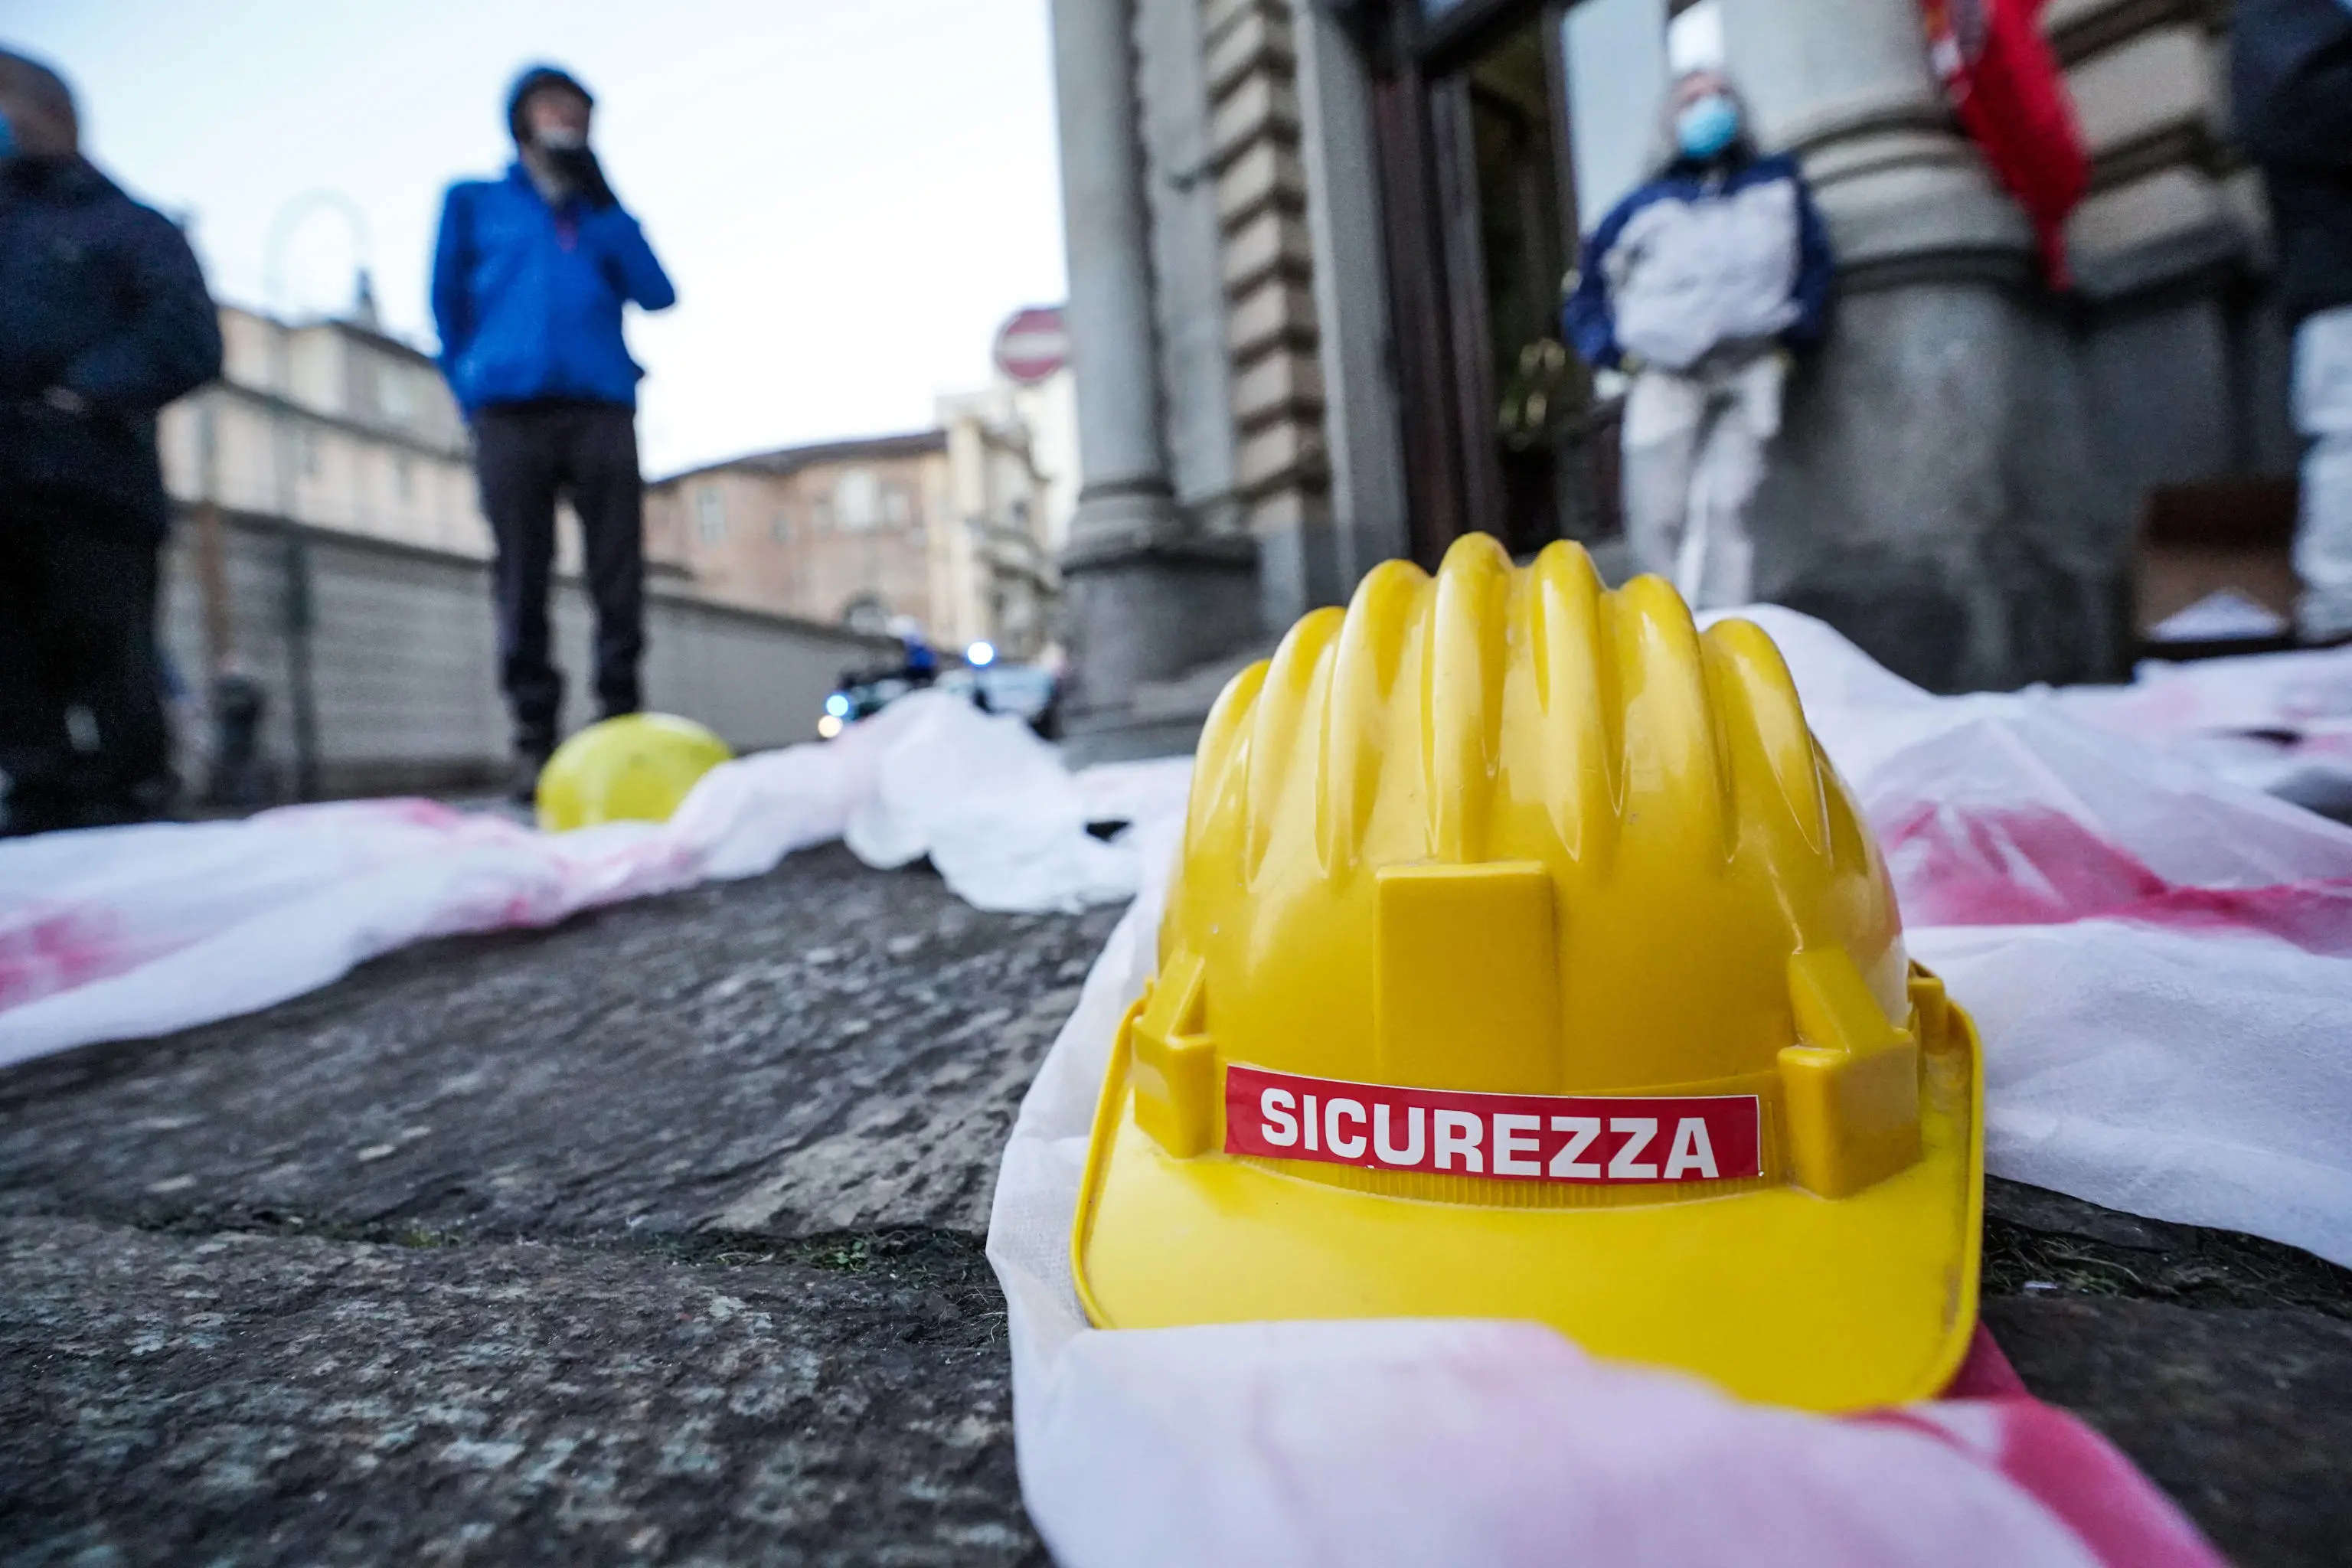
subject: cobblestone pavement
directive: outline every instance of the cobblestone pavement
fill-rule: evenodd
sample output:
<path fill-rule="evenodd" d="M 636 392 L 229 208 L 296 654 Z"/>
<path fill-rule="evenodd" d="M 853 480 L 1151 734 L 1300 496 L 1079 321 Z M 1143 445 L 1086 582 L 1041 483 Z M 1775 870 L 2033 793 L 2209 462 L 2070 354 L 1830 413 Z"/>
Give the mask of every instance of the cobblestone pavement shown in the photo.
<path fill-rule="evenodd" d="M 605 910 L 551 931 L 438 942 L 378 961 L 332 988 L 260 1015 L 165 1038 L 79 1050 L 0 1075 L 0 1564 L 646 1560 L 901 1564 L 1044 1563 L 1013 1479 L 1002 1304 L 980 1251 L 993 1167 L 1019 1098 L 1118 913 L 1011 918 L 971 911 L 926 872 L 871 873 L 833 848 L 793 858 L 771 876 Z M 2336 1563 L 2352 1546 L 2352 1276 L 2285 1247 L 2114 1215 L 2032 1189 L 1995 1184 L 1988 1237 L 1986 1315 L 2032 1386 L 2107 1430 L 2242 1563 Z"/>

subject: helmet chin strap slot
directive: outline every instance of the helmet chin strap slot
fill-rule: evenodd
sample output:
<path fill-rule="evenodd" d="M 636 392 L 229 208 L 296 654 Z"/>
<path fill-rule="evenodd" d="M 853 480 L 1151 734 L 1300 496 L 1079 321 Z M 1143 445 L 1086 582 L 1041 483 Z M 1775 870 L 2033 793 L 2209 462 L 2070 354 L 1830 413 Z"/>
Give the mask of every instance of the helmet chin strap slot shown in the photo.
<path fill-rule="evenodd" d="M 1136 1114 L 1139 1125 L 1172 1156 L 1189 1159 L 1207 1152 L 1214 1146 L 1219 1085 L 1214 1047 L 1204 1031 L 1203 963 L 1195 953 L 1180 950 L 1152 986 L 1131 1026 Z"/>
<path fill-rule="evenodd" d="M 1830 948 L 1792 955 L 1789 966 L 1790 1001 L 1801 1041 L 1778 1053 L 1790 1179 L 1820 1196 L 1838 1199 L 1862 1190 L 1914 1163 L 1920 1156 L 1919 1045 L 1915 1034 L 1892 1023 L 1882 1011 L 1852 958 L 1843 949 Z"/>

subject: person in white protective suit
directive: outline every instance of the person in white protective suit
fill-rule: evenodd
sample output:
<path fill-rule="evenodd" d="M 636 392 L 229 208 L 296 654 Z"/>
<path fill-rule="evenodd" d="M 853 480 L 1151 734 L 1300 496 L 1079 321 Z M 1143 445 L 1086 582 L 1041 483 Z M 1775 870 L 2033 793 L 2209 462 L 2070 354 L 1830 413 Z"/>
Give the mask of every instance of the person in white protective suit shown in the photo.
<path fill-rule="evenodd" d="M 1790 354 L 1816 345 L 1825 331 L 1834 264 L 1826 232 L 1795 159 L 1757 151 L 1744 102 L 1721 73 L 1696 69 L 1675 81 L 1665 109 L 1670 150 L 1658 174 L 1622 199 L 1584 242 L 1579 276 L 1564 311 L 1567 334 L 1590 364 L 1631 376 L 1622 425 L 1624 515 L 1631 550 L 1640 569 L 1669 577 L 1694 608 L 1745 604 L 1752 597 L 1753 553 L 1746 513 L 1762 477 L 1766 447 L 1780 429 L 1781 394 Z"/>

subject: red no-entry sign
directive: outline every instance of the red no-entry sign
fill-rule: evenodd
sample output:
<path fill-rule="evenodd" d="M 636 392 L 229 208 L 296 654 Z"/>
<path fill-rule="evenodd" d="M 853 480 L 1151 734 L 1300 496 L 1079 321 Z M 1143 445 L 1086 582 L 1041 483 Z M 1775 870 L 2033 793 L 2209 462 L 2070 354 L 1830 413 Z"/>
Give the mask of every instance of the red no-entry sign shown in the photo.
<path fill-rule="evenodd" d="M 1010 379 L 1025 385 L 1044 382 L 1067 363 L 1069 343 L 1061 307 L 1031 307 L 1015 312 L 998 331 L 993 348 L 994 364 Z"/>

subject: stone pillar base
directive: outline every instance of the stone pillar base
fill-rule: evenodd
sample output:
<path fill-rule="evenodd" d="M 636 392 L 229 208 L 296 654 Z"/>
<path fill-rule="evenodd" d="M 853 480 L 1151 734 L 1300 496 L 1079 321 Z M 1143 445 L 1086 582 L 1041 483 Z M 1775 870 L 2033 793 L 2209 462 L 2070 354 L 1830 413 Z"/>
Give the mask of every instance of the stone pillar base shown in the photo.
<path fill-rule="evenodd" d="M 1754 104 L 1762 141 L 1797 153 L 1812 182 L 1839 265 L 1838 303 L 1824 349 L 1791 383 L 1783 431 L 1771 449 L 1755 514 L 1759 595 L 1821 616 L 1895 672 L 1938 691 L 2013 687 L 2034 680 L 2087 680 L 2120 674 L 2127 639 L 2128 507 L 2096 467 L 2088 437 L 2080 337 L 2038 283 L 2032 226 L 1958 132 L 1935 71 L 1917 0 L 1720 0 L 1727 61 Z"/>
<path fill-rule="evenodd" d="M 1314 515 L 1256 531 L 1261 570 L 1260 609 L 1262 623 L 1267 631 L 1280 633 L 1314 608 L 1347 604 L 1354 584 L 1344 580 L 1340 554 L 1343 541 L 1339 528 L 1326 515 Z"/>
<path fill-rule="evenodd" d="M 2129 646 L 2126 517 L 2119 515 L 2089 449 L 2075 345 L 2055 306 L 2032 291 L 1988 280 L 1913 280 L 1846 297 L 1824 350 L 1796 376 L 1755 511 L 1759 597 L 1820 616 L 1895 672 L 1938 692 L 2115 679 L 2123 673 Z"/>
<path fill-rule="evenodd" d="M 1140 689 L 1165 682 L 1259 639 L 1257 546 L 1244 536 L 1152 537 L 1148 531 L 1108 537 L 1089 531 L 1065 552 L 1062 561 L 1064 606 L 1076 664 L 1062 710 L 1065 731 L 1074 737 L 1119 730 L 1139 721 L 1135 701 Z"/>

